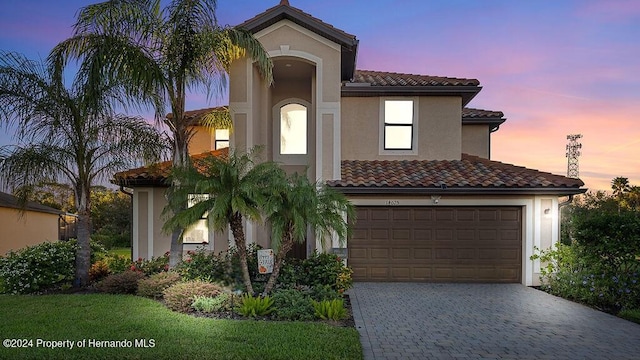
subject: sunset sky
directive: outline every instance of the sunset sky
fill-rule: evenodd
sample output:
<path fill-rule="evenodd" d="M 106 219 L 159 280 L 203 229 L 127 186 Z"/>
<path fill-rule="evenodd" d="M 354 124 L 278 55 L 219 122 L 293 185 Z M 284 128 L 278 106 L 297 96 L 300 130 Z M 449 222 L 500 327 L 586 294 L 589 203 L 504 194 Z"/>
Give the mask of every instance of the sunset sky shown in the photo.
<path fill-rule="evenodd" d="M 291 5 L 357 37 L 360 41 L 357 65 L 359 69 L 479 79 L 483 89 L 468 107 L 505 112 L 507 121 L 492 137 L 491 159 L 559 174 L 566 174 L 567 162 L 565 155 L 566 135 L 583 133 L 579 175 L 588 188 L 609 190 L 611 179 L 617 176 L 628 177 L 631 185 L 640 185 L 640 3 L 636 0 L 538 0 L 534 1 L 486 0 L 290 0 Z M 0 0 L 0 50 L 21 52 L 31 59 L 45 58 L 54 45 L 70 36 L 77 9 L 94 1 Z M 218 0 L 218 15 L 220 23 L 235 25 L 277 4 L 280 0 Z M 193 95 L 187 103 L 190 110 L 226 102 L 223 98 L 207 103 L 203 96 Z M 3 128 L 0 132 L 0 146 L 13 143 L 12 134 Z"/>

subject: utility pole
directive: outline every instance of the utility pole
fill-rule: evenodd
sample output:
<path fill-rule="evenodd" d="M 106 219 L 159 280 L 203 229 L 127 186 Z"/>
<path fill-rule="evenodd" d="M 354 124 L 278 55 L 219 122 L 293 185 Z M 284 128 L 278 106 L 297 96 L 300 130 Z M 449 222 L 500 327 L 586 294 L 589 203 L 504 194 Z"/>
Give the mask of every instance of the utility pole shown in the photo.
<path fill-rule="evenodd" d="M 581 154 L 580 150 L 583 145 L 577 141 L 584 136 L 580 134 L 571 134 L 566 136 L 568 141 L 569 139 L 569 144 L 566 145 L 566 156 L 568 160 L 567 171 L 567 176 L 571 178 L 579 178 L 579 164 L 578 159 Z"/>

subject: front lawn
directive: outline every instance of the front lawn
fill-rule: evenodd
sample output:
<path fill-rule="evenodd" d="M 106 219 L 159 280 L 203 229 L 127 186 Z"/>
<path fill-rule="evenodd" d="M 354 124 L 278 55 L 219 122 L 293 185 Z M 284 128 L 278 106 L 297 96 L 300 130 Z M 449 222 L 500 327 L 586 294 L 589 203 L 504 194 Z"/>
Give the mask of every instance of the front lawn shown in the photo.
<path fill-rule="evenodd" d="M 131 248 L 129 247 L 125 248 L 114 248 L 110 250 L 107 251 L 107 254 L 112 255 L 117 255 L 126 257 L 129 260 L 131 260 Z"/>
<path fill-rule="evenodd" d="M 157 301 L 135 296 L 92 294 L 80 295 L 16 296 L 0 295 L 0 339 L 32 339 L 32 346 L 25 348 L 12 348 L 0 347 L 0 358 L 41 359 L 247 359 L 363 359 L 358 330 L 333 326 L 322 323 L 220 320 L 199 318 L 170 311 Z M 38 345 L 38 339 L 49 341 L 69 340 L 75 344 L 72 349 L 66 348 L 48 349 Z M 116 348 L 89 347 L 95 340 L 120 341 Z M 84 342 L 85 347 L 77 347 Z"/>

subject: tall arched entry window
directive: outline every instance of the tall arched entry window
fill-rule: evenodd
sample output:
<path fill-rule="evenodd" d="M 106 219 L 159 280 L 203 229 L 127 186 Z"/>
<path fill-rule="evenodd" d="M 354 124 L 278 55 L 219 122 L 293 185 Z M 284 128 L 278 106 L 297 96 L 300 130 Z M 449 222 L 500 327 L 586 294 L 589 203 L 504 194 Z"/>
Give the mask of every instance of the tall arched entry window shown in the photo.
<path fill-rule="evenodd" d="M 310 112 L 310 104 L 302 99 L 286 99 L 275 105 L 273 109 L 274 147 L 274 160 L 283 162 L 285 164 L 307 164 L 308 160 L 309 150 Z"/>
<path fill-rule="evenodd" d="M 293 103 L 284 105 L 280 109 L 280 155 L 307 154 L 307 150 L 308 146 L 307 141 L 307 107 L 301 104 Z"/>

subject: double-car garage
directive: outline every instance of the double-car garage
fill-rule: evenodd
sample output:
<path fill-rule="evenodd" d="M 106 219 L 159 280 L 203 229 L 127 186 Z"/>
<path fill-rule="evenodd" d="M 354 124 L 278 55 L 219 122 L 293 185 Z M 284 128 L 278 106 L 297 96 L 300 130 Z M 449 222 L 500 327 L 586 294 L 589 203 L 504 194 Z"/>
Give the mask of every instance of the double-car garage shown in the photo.
<path fill-rule="evenodd" d="M 448 207 L 434 206 L 412 207 L 388 206 L 358 206 L 356 210 L 356 219 L 353 226 L 353 231 L 348 241 L 348 262 L 353 271 L 354 281 L 472 282 L 519 283 L 522 277 L 522 207 Z"/>

